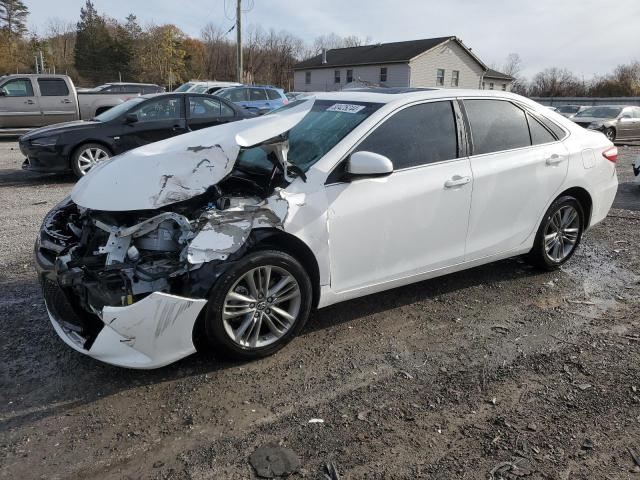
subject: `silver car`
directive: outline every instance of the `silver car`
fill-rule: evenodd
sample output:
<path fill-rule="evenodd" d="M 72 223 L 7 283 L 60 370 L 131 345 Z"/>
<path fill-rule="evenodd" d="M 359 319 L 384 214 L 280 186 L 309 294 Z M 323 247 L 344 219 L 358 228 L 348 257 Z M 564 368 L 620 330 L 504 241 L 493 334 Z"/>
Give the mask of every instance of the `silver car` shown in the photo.
<path fill-rule="evenodd" d="M 569 105 L 563 105 L 556 107 L 555 111 L 560 114 L 568 118 L 571 118 L 585 109 L 590 108 L 589 106 Z"/>
<path fill-rule="evenodd" d="M 640 107 L 632 106 L 626 106 L 612 105 L 610 106 L 598 106 L 590 107 L 581 111 L 571 118 L 577 124 L 585 128 L 600 131 L 605 134 L 610 141 L 635 140 L 640 139 Z"/>

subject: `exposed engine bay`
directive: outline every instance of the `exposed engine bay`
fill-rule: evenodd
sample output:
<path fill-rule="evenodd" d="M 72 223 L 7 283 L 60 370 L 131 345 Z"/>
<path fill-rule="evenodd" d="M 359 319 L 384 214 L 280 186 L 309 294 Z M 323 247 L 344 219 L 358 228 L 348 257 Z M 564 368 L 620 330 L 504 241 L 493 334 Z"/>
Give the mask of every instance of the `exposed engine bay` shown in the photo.
<path fill-rule="evenodd" d="M 224 261 L 244 247 L 252 230 L 256 228 L 281 228 L 289 207 L 280 186 L 273 187 L 273 181 L 281 182 L 285 179 L 275 171 L 266 179 L 240 171 L 234 171 L 227 179 L 194 198 L 154 211 L 113 212 L 95 211 L 77 206 L 69 198 L 51 212 L 44 220 L 39 249 L 51 252 L 59 287 L 70 290 L 84 311 L 98 315 L 104 306 L 128 306 L 153 292 L 186 294 L 185 289 L 192 288 L 193 282 L 185 282 L 185 277 L 191 277 L 205 264 Z"/>

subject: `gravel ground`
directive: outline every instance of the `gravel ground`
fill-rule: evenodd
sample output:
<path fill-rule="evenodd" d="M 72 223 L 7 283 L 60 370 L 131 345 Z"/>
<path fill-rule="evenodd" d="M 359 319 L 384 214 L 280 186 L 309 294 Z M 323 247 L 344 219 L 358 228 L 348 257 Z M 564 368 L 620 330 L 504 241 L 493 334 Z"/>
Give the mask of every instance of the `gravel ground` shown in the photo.
<path fill-rule="evenodd" d="M 290 478 L 322 478 L 326 462 L 334 462 L 343 479 L 421 478 L 638 479 L 640 474 L 627 448 L 640 452 L 640 296 L 640 188 L 631 185 L 631 164 L 640 147 L 622 147 L 619 164 L 620 194 L 609 217 L 586 235 L 578 254 L 560 272 L 540 273 L 516 258 L 323 309 L 314 315 L 301 336 L 275 356 L 252 363 L 228 363 L 200 353 L 157 371 L 131 371 L 104 365 L 71 350 L 58 339 L 47 319 L 32 263 L 32 244 L 43 215 L 72 188 L 72 178 L 40 176 L 19 171 L 22 158 L 14 142 L 0 142 L 0 200 L 3 209 L 0 242 L 0 478 L 82 478 L 233 479 L 256 478 L 247 460 L 257 447 L 274 442 L 291 448 L 301 460 L 301 469 Z"/>

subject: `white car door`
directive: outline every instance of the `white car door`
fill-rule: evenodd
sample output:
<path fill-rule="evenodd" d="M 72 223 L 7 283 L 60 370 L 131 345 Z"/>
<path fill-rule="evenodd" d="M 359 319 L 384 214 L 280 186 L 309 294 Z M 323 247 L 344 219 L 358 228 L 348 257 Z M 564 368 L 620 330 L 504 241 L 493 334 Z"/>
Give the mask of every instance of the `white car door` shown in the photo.
<path fill-rule="evenodd" d="M 473 260 L 513 250 L 521 246 L 537 227 L 540 218 L 549 202 L 557 193 L 567 174 L 568 168 L 568 152 L 564 145 L 545 127 L 531 115 L 509 101 L 494 99 L 473 99 L 463 101 L 471 129 L 473 154 L 470 158 L 474 181 L 467 244 L 467 260 Z"/>
<path fill-rule="evenodd" d="M 451 101 L 438 101 L 409 106 L 389 116 L 357 146 L 353 151 L 370 151 L 387 157 L 394 163 L 394 173 L 384 177 L 343 179 L 339 177 L 340 165 L 327 181 L 329 243 L 331 268 L 331 289 L 336 292 L 343 292 L 411 276 L 461 262 L 464 255 L 472 186 L 472 177 L 468 158 L 461 157 L 460 136 L 456 126 L 456 117 L 460 120 Z"/>

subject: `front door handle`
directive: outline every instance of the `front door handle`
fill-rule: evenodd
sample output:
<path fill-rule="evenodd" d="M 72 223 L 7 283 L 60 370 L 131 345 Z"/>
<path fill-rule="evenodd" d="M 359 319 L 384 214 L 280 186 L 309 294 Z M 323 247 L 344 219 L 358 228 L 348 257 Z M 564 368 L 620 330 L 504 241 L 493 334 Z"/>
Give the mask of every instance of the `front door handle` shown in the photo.
<path fill-rule="evenodd" d="M 31 105 L 35 103 L 33 100 L 27 100 L 23 103 L 27 104 L 31 104 Z"/>
<path fill-rule="evenodd" d="M 557 154 L 552 154 L 551 156 L 546 159 L 546 164 L 551 166 L 556 165 L 564 161 L 564 157 Z"/>
<path fill-rule="evenodd" d="M 67 104 L 71 103 L 71 100 L 67 99 L 63 99 L 62 98 L 61 103 Z"/>
<path fill-rule="evenodd" d="M 456 175 L 451 178 L 444 183 L 445 188 L 452 188 L 465 185 L 471 182 L 471 177 L 467 176 L 463 177 L 458 175 Z"/>

